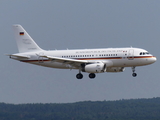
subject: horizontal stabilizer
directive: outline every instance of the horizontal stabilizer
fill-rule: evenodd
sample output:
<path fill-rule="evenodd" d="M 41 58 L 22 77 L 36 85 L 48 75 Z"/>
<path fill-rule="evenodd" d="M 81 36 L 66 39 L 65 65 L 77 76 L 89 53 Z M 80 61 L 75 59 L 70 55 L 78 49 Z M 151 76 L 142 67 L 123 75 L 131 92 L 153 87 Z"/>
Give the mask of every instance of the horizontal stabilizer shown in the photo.
<path fill-rule="evenodd" d="M 10 56 L 10 58 L 14 57 L 18 58 L 22 58 L 29 59 L 30 57 L 31 56 L 22 55 L 18 55 L 10 54 L 6 56 Z"/>

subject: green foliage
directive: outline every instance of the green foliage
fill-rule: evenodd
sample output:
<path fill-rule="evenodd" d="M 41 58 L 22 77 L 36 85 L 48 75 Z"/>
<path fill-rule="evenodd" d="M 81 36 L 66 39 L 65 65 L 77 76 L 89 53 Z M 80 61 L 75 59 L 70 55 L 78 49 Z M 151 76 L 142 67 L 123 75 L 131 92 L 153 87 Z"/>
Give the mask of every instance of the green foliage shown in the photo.
<path fill-rule="evenodd" d="M 93 102 L 89 101 L 73 103 L 57 104 L 51 104 L 53 103 L 47 104 L 17 104 L 19 105 L 10 104 L 0 103 L 0 120 L 158 120 L 160 117 L 160 98 L 154 98 L 150 99 L 134 99 L 128 100 L 108 101 L 104 101 L 100 102 L 100 101 Z"/>

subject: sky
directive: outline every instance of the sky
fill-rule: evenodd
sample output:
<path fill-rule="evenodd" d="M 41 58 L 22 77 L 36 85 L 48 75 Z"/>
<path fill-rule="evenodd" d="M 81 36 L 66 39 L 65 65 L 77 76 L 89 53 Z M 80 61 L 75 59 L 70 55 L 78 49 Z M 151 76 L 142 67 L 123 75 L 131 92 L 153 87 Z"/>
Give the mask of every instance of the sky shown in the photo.
<path fill-rule="evenodd" d="M 0 54 L 1 58 L 0 67 L 1 74 L 0 81 L 0 102 L 17 104 L 26 103 L 70 103 L 82 101 L 96 101 L 145 98 L 160 97 L 160 80 L 159 67 L 160 69 L 159 61 L 160 53 L 159 55 L 160 33 L 160 0 L 97 0 L 31 0 L 0 0 Z M 12 24 L 21 24 L 25 29 L 41 48 L 48 50 L 76 49 L 97 48 L 135 47 L 142 48 L 148 51 L 158 58 L 157 62 L 151 65 L 136 68 L 137 77 L 133 78 L 131 68 L 126 68 L 123 73 L 103 73 L 97 74 L 94 80 L 89 79 L 87 73 L 83 73 L 84 77 L 82 80 L 77 80 L 76 77 L 78 70 L 65 70 L 49 68 L 24 63 L 10 59 L 6 54 L 10 54 L 17 53 L 18 51 L 12 28 Z"/>

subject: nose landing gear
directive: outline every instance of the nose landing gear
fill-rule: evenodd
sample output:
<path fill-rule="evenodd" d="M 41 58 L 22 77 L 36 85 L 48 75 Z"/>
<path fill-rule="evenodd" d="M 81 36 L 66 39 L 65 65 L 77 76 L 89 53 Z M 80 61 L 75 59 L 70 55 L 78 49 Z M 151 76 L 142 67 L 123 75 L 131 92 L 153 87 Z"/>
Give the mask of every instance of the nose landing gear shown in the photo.
<path fill-rule="evenodd" d="M 133 73 L 132 76 L 135 77 L 137 76 L 137 73 Z"/>
<path fill-rule="evenodd" d="M 132 67 L 132 73 L 133 71 L 132 76 L 135 77 L 137 76 L 137 73 L 135 73 L 135 67 Z"/>

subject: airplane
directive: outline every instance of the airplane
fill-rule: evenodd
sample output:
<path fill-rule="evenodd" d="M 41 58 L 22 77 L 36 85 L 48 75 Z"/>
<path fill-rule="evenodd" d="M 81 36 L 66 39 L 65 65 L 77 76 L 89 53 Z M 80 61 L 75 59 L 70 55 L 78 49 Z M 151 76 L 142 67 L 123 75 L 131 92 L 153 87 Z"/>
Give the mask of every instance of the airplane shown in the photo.
<path fill-rule="evenodd" d="M 17 24 L 13 26 L 14 32 L 19 52 L 20 53 L 12 54 L 7 55 L 12 59 L 27 63 L 38 65 L 46 67 L 56 68 L 63 69 L 76 69 L 79 71 L 77 75 L 76 76 L 77 79 L 81 79 L 84 77 L 83 76 L 82 72 L 86 72 L 89 73 L 89 78 L 93 79 L 94 78 L 95 78 L 97 73 L 112 72 L 123 72 L 125 69 L 125 67 L 131 67 L 132 69 L 132 76 L 135 77 L 137 76 L 137 73 L 135 73 L 135 68 L 138 66 L 143 66 L 148 65 L 153 63 L 157 61 L 156 57 L 151 54 L 147 51 L 143 49 L 139 48 L 127 47 L 129 48 L 108 48 L 92 49 L 88 49 L 58 50 L 44 50 L 37 45 L 36 43 L 25 30 L 21 25 Z"/>

